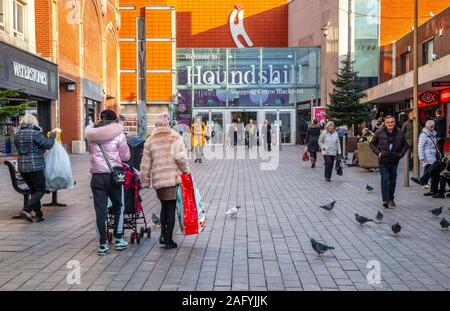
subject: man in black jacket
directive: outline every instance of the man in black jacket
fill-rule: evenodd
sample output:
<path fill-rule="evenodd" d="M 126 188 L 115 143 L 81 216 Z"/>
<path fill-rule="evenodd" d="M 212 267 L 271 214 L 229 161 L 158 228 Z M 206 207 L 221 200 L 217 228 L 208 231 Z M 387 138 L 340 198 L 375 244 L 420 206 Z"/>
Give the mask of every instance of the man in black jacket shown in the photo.
<path fill-rule="evenodd" d="M 436 118 L 435 116 L 434 123 L 435 121 L 436 140 L 438 149 L 441 155 L 444 155 L 444 146 L 446 135 L 446 128 L 447 130 L 446 122 L 445 118 L 442 117 L 442 111 L 438 108 L 435 113 Z"/>
<path fill-rule="evenodd" d="M 398 162 L 404 156 L 407 151 L 408 147 L 403 131 L 396 127 L 394 116 L 386 116 L 384 122 L 384 126 L 377 131 L 370 143 L 371 150 L 379 157 L 379 165 L 381 177 L 381 185 L 383 204 L 384 208 L 395 207 L 394 197 L 396 185 Z"/>

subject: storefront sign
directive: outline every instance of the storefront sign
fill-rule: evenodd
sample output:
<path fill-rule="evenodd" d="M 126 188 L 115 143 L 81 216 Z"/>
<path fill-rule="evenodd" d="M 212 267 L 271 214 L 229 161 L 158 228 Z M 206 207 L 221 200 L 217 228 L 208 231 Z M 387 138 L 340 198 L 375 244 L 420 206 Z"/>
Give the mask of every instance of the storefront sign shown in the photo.
<path fill-rule="evenodd" d="M 450 87 L 450 81 L 441 81 L 443 82 L 435 81 L 437 82 L 432 82 L 432 86 L 435 87 Z"/>
<path fill-rule="evenodd" d="M 123 119 L 123 123 L 124 131 L 128 133 L 129 134 L 137 134 L 137 126 L 138 118 L 137 114 L 124 114 L 122 115 Z"/>
<path fill-rule="evenodd" d="M 323 107 L 313 107 L 313 114 L 314 118 L 318 120 L 319 124 L 322 120 L 325 120 L 326 114 L 325 108 Z"/>
<path fill-rule="evenodd" d="M 217 67 L 217 70 L 203 70 L 204 66 L 195 66 L 195 70 L 190 66 L 186 66 L 187 72 L 187 85 L 226 85 L 227 83 L 231 85 L 241 86 L 245 85 L 274 84 L 278 85 L 283 84 L 287 85 L 302 82 L 302 65 L 285 65 L 282 70 L 276 70 L 273 65 L 268 65 L 266 70 L 258 71 L 255 65 L 250 65 L 251 69 L 246 71 L 230 70 L 227 72 L 223 68 Z"/>
<path fill-rule="evenodd" d="M 48 81 L 47 77 L 47 73 L 28 66 L 14 61 L 13 63 L 14 71 L 14 75 L 18 77 L 32 81 L 40 84 L 47 85 Z"/>
<path fill-rule="evenodd" d="M 419 97 L 419 107 L 430 106 L 438 103 L 438 97 L 436 92 L 431 91 L 427 91 L 425 92 L 420 94 Z"/>
<path fill-rule="evenodd" d="M 444 89 L 446 90 L 442 90 L 440 94 L 440 102 L 443 103 L 450 103 L 450 89 Z"/>
<path fill-rule="evenodd" d="M 0 89 L 19 90 L 24 94 L 38 98 L 54 100 L 58 99 L 58 70 L 57 65 L 45 59 L 17 48 L 4 42 L 0 42 Z"/>

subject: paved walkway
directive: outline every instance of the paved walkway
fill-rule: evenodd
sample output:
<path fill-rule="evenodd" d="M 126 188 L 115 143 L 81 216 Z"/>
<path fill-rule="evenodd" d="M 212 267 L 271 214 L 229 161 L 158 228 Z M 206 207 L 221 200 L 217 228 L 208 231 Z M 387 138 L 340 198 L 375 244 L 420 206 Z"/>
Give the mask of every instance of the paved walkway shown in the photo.
<path fill-rule="evenodd" d="M 76 190 L 60 192 L 60 200 L 69 206 L 65 208 L 44 208 L 46 222 L 29 224 L 23 220 L 11 220 L 21 207 L 22 197 L 12 190 L 6 167 L 0 166 L 0 282 L 0 290 L 228 290 L 450 290 L 450 231 L 441 231 L 438 219 L 426 211 L 441 206 L 445 207 L 443 215 L 450 219 L 447 200 L 424 198 L 420 186 L 402 187 L 400 174 L 396 209 L 385 211 L 384 224 L 370 223 L 362 227 L 355 223 L 354 212 L 374 218 L 380 206 L 379 175 L 356 168 L 345 168 L 343 177 L 335 176 L 330 184 L 324 182 L 322 160 L 316 169 L 310 169 L 307 163 L 300 160 L 301 147 L 283 147 L 279 168 L 273 171 L 260 171 L 257 160 L 213 160 L 191 165 L 194 176 L 204 196 L 208 212 L 207 229 L 198 236 L 183 237 L 177 227 L 174 239 L 180 244 L 178 250 L 165 250 L 158 245 L 159 229 L 155 229 L 151 238 L 120 253 L 115 251 L 104 257 L 98 257 L 94 221 L 94 213 L 89 187 L 88 158 L 80 155 L 72 156 L 74 173 L 77 181 Z M 78 260 L 81 264 L 81 285 L 69 285 L 66 280 L 69 260 Z M 369 270 L 367 262 L 376 259 L 381 267 L 381 284 L 372 286 L 365 280 Z M 160 206 L 152 189 L 142 192 L 146 213 L 159 213 Z M 316 256 L 309 242 L 310 236 L 337 248 L 321 257 Z M 242 205 L 238 218 L 233 219 L 225 216 L 225 210 L 237 205 Z M 398 221 L 404 227 L 399 238 L 394 238 L 389 225 Z M 317 207 L 335 199 L 337 203 L 334 212 L 328 213 Z M 368 194 L 365 189 L 367 182 L 376 188 L 373 193 Z"/>

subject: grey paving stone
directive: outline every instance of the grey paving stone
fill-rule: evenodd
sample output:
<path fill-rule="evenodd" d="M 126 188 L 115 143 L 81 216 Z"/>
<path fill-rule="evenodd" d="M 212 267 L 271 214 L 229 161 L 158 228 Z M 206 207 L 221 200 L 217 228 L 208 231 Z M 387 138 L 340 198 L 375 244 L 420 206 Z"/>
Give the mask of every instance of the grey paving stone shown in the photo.
<path fill-rule="evenodd" d="M 299 159 L 303 147 L 283 147 L 278 168 L 272 171 L 262 171 L 257 160 L 206 160 L 201 164 L 191 164 L 191 170 L 202 193 L 208 212 L 207 229 L 197 236 L 184 237 L 176 224 L 175 238 L 180 247 L 176 250 L 166 250 L 160 247 L 158 241 L 160 229 L 154 229 L 152 238 L 121 252 L 112 252 L 101 259 L 96 253 L 97 243 L 89 179 L 89 163 L 87 155 L 71 155 L 73 170 L 77 184 L 74 190 L 59 192 L 59 200 L 69 206 L 54 208 L 44 207 L 46 222 L 29 224 L 20 220 L 10 220 L 20 208 L 21 197 L 11 189 L 8 173 L 5 166 L 0 168 L 0 195 L 3 199 L 0 214 L 0 290 L 275 290 L 450 290 L 449 235 L 437 228 L 435 219 L 422 211 L 433 208 L 436 202 L 424 197 L 422 189 L 414 186 L 407 188 L 401 186 L 401 171 L 399 171 L 396 209 L 384 211 L 386 221 L 384 225 L 372 224 L 362 227 L 354 223 L 354 212 L 373 217 L 380 208 L 379 174 L 367 172 L 359 168 L 347 168 L 343 177 L 334 176 L 330 184 L 323 181 L 323 165 L 321 157 L 315 170 Z M 368 260 L 377 260 L 381 263 L 382 285 L 370 286 L 366 280 Z M 81 265 L 81 285 L 69 285 L 66 281 L 68 260 L 78 260 Z M 160 205 L 153 190 L 141 191 L 146 214 L 159 213 Z M 336 248 L 319 258 L 312 249 L 309 241 L 311 237 L 326 242 Z M 405 227 L 399 238 L 393 238 L 388 224 L 397 220 Z M 317 209 L 317 205 L 337 200 L 336 210 L 330 214 Z M 225 210 L 238 204 L 243 207 L 235 219 L 224 216 Z M 364 189 L 366 184 L 374 185 L 375 191 L 369 194 Z"/>

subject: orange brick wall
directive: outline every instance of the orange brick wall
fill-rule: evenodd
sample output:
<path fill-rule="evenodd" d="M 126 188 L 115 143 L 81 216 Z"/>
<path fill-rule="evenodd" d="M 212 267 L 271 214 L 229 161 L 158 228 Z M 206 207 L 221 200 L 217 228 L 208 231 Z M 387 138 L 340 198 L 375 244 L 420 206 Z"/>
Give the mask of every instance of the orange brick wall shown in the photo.
<path fill-rule="evenodd" d="M 146 45 L 147 52 L 146 65 L 147 69 L 152 70 L 168 70 L 172 69 L 172 42 L 147 42 Z"/>
<path fill-rule="evenodd" d="M 121 96 L 121 100 L 130 101 L 136 101 L 137 99 L 137 77 L 136 73 L 121 73 L 120 78 Z"/>
<path fill-rule="evenodd" d="M 168 6 L 176 6 L 176 48 L 204 48 L 235 47 L 229 28 L 229 16 L 237 4 L 242 4 L 245 12 L 244 21 L 245 28 L 253 42 L 255 47 L 286 47 L 288 43 L 288 13 L 287 0 L 246 0 L 236 1 L 224 0 L 220 1 L 208 0 L 120 0 L 120 6 L 135 6 L 136 10 L 121 10 L 122 16 L 120 38 L 136 38 L 136 16 L 146 17 L 146 38 L 171 38 L 171 15 L 169 10 L 145 10 L 145 6 L 157 5 Z M 146 42 L 146 70 L 172 70 L 172 50 L 170 42 Z M 172 75 L 168 73 L 147 73 L 146 90 L 147 101 L 172 101 Z M 135 100 L 136 96 L 135 74 L 121 73 L 121 99 L 125 101 Z M 135 43 L 121 42 L 121 69 L 135 69 L 136 50 Z"/>
<path fill-rule="evenodd" d="M 53 38 L 51 30 L 51 2 L 47 0 L 35 0 L 35 14 L 36 28 L 39 27 L 39 31 L 36 31 L 36 49 L 38 53 L 45 57 L 51 57 L 52 49 L 52 40 Z"/>
<path fill-rule="evenodd" d="M 172 74 L 168 73 L 160 73 L 156 74 L 152 73 L 147 73 L 146 78 L 146 89 L 147 93 L 146 95 L 148 101 L 172 101 Z"/>
<path fill-rule="evenodd" d="M 121 43 L 120 41 L 120 65 L 122 69 L 136 69 L 136 42 L 126 42 L 122 41 Z"/>

